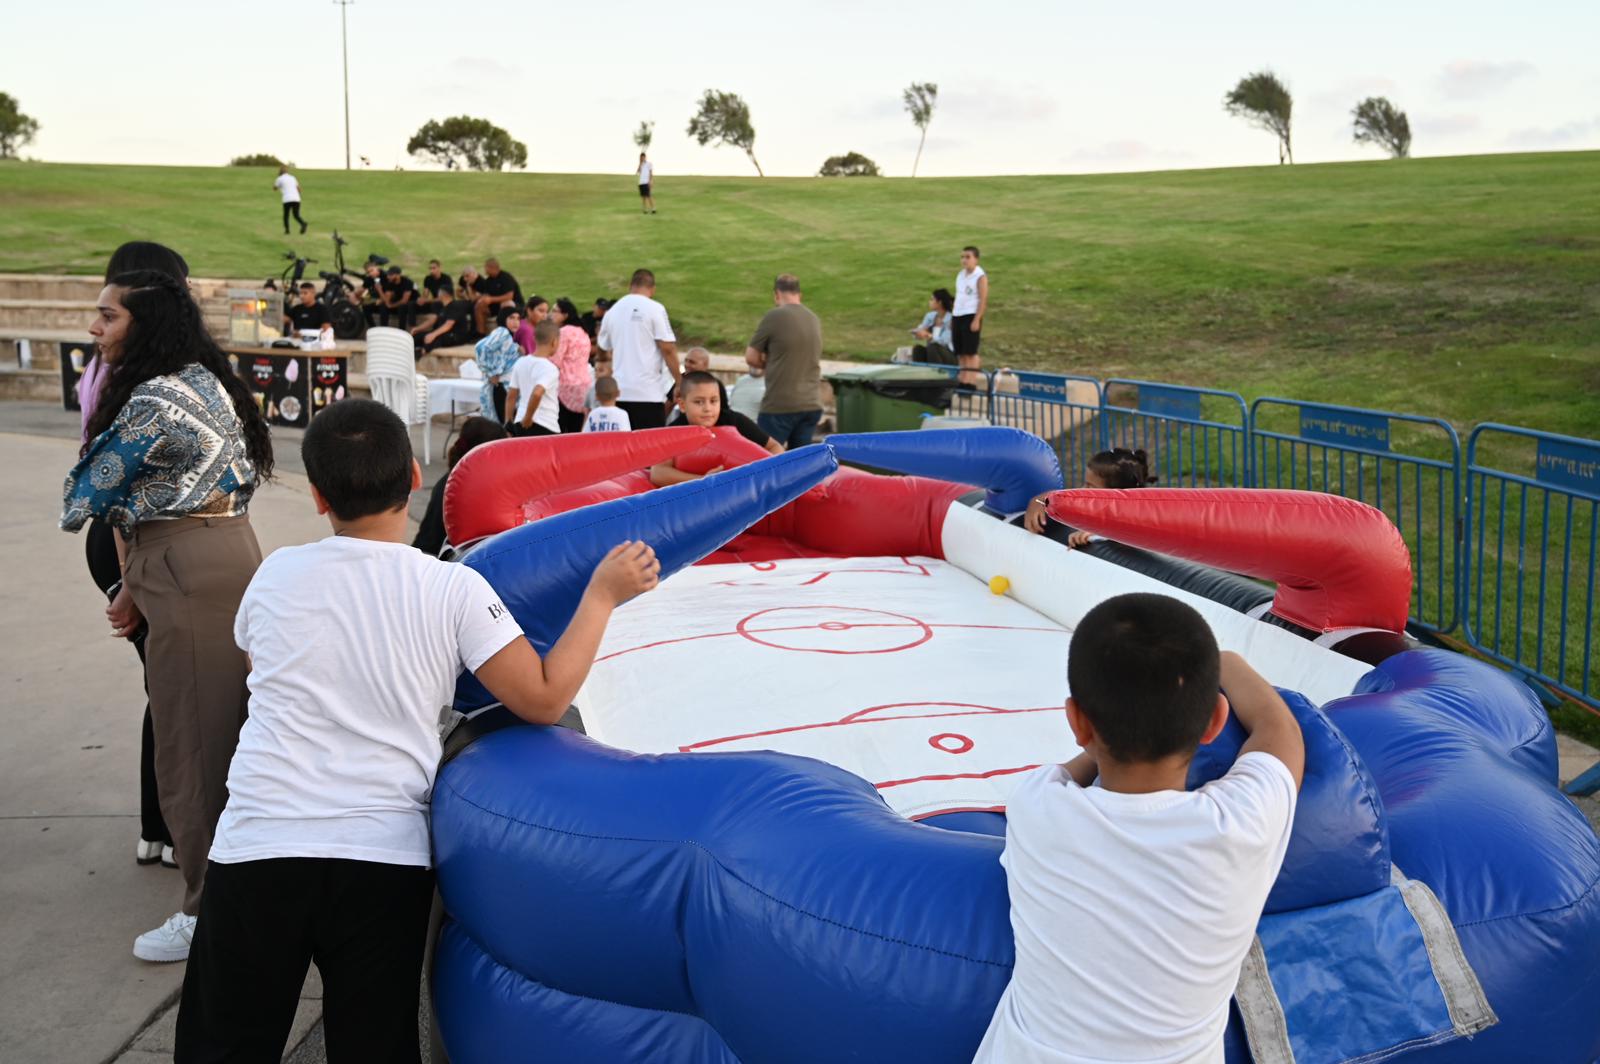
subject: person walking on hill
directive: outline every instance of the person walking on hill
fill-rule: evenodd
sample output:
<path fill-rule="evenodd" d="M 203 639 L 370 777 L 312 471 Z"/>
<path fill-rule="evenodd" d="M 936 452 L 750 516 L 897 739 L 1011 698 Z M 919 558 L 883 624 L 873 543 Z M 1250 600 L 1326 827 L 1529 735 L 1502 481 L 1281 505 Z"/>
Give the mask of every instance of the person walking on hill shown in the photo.
<path fill-rule="evenodd" d="M 645 152 L 640 152 L 637 176 L 642 209 L 644 213 L 655 214 L 656 210 L 653 198 L 653 188 L 652 184 L 653 168 Z"/>
<path fill-rule="evenodd" d="M 957 379 L 959 386 L 976 389 L 981 379 L 981 360 L 979 354 L 980 335 L 987 308 L 989 285 L 985 270 L 979 264 L 979 249 L 970 245 L 964 248 L 961 256 L 962 268 L 956 279 L 954 304 L 951 319 L 951 330 L 954 343 L 954 350 L 960 369 Z"/>
<path fill-rule="evenodd" d="M 760 406 L 758 426 L 786 449 L 808 446 L 821 417 L 820 386 L 820 363 L 822 351 L 821 323 L 816 314 L 802 304 L 800 282 L 795 275 L 785 273 L 775 278 L 773 292 L 775 307 L 764 315 L 746 351 L 746 364 L 764 366 L 766 387 Z"/>
<path fill-rule="evenodd" d="M 614 365 L 612 374 L 620 388 L 619 408 L 626 412 L 634 430 L 665 427 L 668 398 L 680 380 L 681 370 L 675 340 L 666 309 L 654 299 L 655 275 L 649 269 L 638 269 L 632 275 L 629 292 L 609 308 L 601 320 L 596 345 L 603 352 L 611 353 Z"/>
<path fill-rule="evenodd" d="M 308 226 L 300 214 L 301 194 L 298 181 L 286 165 L 281 165 L 273 186 L 281 193 L 284 232 L 287 236 L 290 232 L 290 213 L 298 223 L 302 234 L 307 231 Z"/>

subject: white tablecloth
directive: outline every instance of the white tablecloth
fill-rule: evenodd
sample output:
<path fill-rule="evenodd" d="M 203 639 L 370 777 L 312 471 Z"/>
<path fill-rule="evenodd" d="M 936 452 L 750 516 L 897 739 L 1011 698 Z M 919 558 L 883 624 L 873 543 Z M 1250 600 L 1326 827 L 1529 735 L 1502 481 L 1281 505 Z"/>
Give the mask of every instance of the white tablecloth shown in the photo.
<path fill-rule="evenodd" d="M 428 389 L 430 415 L 447 415 L 451 416 L 474 413 L 478 410 L 481 382 L 460 378 L 429 378 Z"/>

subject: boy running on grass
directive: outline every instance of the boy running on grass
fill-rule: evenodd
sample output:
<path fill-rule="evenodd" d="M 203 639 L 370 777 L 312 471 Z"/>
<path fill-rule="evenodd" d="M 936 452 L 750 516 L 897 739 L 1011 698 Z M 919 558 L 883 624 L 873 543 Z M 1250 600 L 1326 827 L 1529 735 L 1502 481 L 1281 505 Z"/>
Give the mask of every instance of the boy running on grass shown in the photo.
<path fill-rule="evenodd" d="M 513 714 L 546 725 L 559 720 L 586 676 L 613 608 L 656 585 L 660 565 L 643 542 L 620 543 L 597 565 L 571 624 L 542 660 L 481 574 L 436 560 L 406 545 L 408 497 L 422 483 L 404 423 L 376 401 L 349 399 L 325 408 L 307 429 L 301 449 L 314 501 L 335 534 L 314 544 L 280 549 L 264 562 L 244 595 L 235 622 L 235 639 L 252 659 L 250 712 L 228 775 L 229 799 L 216 833 L 177 1022 L 176 1061 L 280 1060 L 309 963 L 315 960 L 324 980 L 325 1032 L 329 1061 L 418 1061 L 418 991 L 433 883 L 427 810 L 441 749 L 441 707 L 450 707 L 459 670 L 468 668 Z"/>

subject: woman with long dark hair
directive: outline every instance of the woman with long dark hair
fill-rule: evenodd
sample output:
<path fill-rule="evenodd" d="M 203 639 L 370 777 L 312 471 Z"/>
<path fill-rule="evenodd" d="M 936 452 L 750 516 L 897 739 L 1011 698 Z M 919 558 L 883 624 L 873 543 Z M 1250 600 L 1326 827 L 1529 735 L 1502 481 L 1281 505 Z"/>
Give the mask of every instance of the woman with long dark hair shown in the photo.
<path fill-rule="evenodd" d="M 582 326 L 578 311 L 569 297 L 559 297 L 550 316 L 560 327 L 557 347 L 552 359 L 559 371 L 558 398 L 558 420 L 561 433 L 581 432 L 587 410 L 587 395 L 595 379 L 590 365 L 591 339 Z"/>
<path fill-rule="evenodd" d="M 147 672 L 160 800 L 186 887 L 181 909 L 159 927 L 136 938 L 134 955 L 155 962 L 187 958 L 215 826 L 226 802 L 226 774 L 246 712 L 248 662 L 231 637 L 237 605 L 261 558 L 246 512 L 250 498 L 274 465 L 269 434 L 261 411 L 205 328 L 185 283 L 157 270 L 116 273 L 99 296 L 91 330 L 108 370 L 80 459 L 66 481 L 61 528 L 75 532 L 95 516 L 112 525 L 124 581 L 106 612 L 114 635 L 127 637 L 147 622 Z"/>
<path fill-rule="evenodd" d="M 146 865 L 161 864 L 171 868 L 177 867 L 171 836 L 161 813 L 155 772 L 153 727 L 147 699 L 142 723 L 140 765 L 140 834 L 135 853 L 136 864 Z M 130 241 L 115 249 L 108 263 L 104 281 L 118 274 L 135 270 L 156 270 L 187 283 L 188 265 L 179 253 L 163 245 L 146 241 Z M 92 520 L 85 535 L 86 560 L 93 580 L 102 593 L 113 599 L 122 585 L 121 568 L 112 525 L 98 518 Z M 109 368 L 97 350 L 86 364 L 76 388 L 81 412 L 82 444 L 89 443 L 88 426 L 98 406 Z M 144 665 L 146 626 L 141 624 L 129 638 Z"/>

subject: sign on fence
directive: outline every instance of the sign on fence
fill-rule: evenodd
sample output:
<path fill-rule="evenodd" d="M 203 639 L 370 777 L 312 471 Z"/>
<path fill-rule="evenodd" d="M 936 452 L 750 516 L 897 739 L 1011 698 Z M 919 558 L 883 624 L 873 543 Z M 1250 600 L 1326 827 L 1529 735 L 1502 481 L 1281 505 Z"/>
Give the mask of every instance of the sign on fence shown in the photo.
<path fill-rule="evenodd" d="M 1354 445 L 1369 450 L 1389 450 L 1389 418 L 1383 414 L 1322 406 L 1313 404 L 1300 404 L 1300 435 L 1302 439 L 1337 445 Z"/>
<path fill-rule="evenodd" d="M 1536 479 L 1541 483 L 1584 493 L 1591 496 L 1600 495 L 1600 447 L 1579 441 L 1539 437 L 1537 445 Z"/>
<path fill-rule="evenodd" d="M 1180 388 L 1172 388 L 1140 382 L 1138 386 L 1138 411 L 1164 417 L 1181 418 L 1198 422 L 1201 418 L 1201 395 L 1198 391 Z"/>

